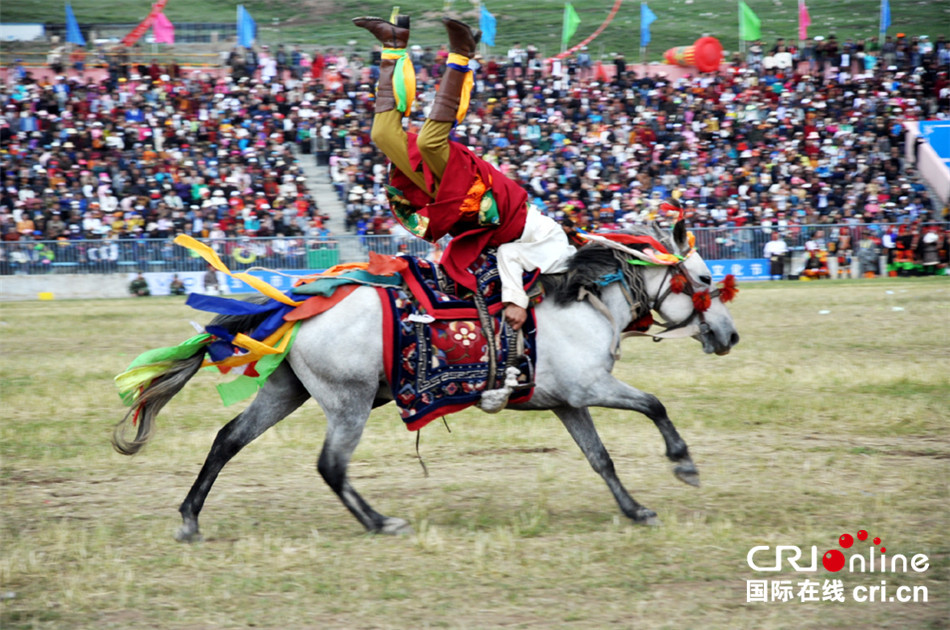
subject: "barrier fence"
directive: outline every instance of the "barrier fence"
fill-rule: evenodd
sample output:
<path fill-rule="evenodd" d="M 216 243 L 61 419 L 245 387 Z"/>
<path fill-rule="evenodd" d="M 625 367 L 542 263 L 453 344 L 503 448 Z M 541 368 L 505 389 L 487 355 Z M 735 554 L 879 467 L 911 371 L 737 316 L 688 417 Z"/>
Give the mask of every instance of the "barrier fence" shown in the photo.
<path fill-rule="evenodd" d="M 194 253 L 173 243 L 171 238 L 161 239 L 125 239 L 45 241 L 27 240 L 0 242 L 0 275 L 23 274 L 96 274 L 126 272 L 184 272 L 205 270 L 207 264 Z M 386 255 L 403 253 L 421 257 L 431 255 L 433 248 L 431 244 L 410 236 L 376 235 L 342 235 L 329 238 L 301 237 L 204 239 L 233 271 L 256 267 L 291 271 L 325 269 L 339 263 L 366 261 L 370 251 Z M 781 233 L 790 250 L 787 272 L 796 273 L 796 267 L 803 266 L 805 242 L 814 238 L 824 239 L 826 251 L 838 254 L 836 245 L 843 236 L 850 237 L 851 249 L 855 251 L 863 230 L 870 229 L 877 235 L 882 235 L 888 224 L 838 225 L 771 227 L 693 228 L 697 249 L 707 261 L 718 261 L 720 267 L 734 267 L 728 261 L 757 261 L 763 259 L 763 249 L 775 229 Z M 842 252 L 845 265 L 850 264 L 851 252 Z M 761 276 L 758 272 L 744 276 L 748 278 Z M 932 224 L 946 230 L 947 224 Z"/>

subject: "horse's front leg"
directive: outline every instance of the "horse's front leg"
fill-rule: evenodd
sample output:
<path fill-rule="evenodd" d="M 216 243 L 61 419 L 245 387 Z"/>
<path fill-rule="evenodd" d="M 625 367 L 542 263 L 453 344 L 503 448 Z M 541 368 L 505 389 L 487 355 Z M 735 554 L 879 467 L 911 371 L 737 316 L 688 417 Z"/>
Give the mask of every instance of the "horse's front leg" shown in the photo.
<path fill-rule="evenodd" d="M 596 430 L 591 416 L 587 408 L 578 408 L 564 406 L 553 409 L 587 458 L 592 467 L 605 481 L 623 513 L 637 523 L 652 525 L 659 523 L 655 512 L 641 505 L 631 497 L 620 481 L 616 474 L 614 465 Z"/>
<path fill-rule="evenodd" d="M 660 432 L 665 442 L 667 458 L 675 464 L 673 472 L 678 479 L 690 485 L 699 486 L 699 473 L 689 454 L 688 446 L 678 433 L 668 415 L 664 405 L 653 395 L 639 390 L 624 383 L 606 373 L 590 381 L 589 386 L 577 388 L 578 394 L 570 397 L 568 401 L 572 406 L 581 407 L 593 406 L 620 409 L 628 409 L 644 414 L 652 420 Z"/>

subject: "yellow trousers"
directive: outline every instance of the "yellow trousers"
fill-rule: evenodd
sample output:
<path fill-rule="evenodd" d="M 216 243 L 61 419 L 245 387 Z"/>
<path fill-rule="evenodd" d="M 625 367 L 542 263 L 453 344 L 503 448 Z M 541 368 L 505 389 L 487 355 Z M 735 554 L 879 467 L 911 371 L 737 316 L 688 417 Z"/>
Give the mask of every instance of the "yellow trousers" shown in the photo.
<path fill-rule="evenodd" d="M 417 147 L 424 162 L 430 169 L 437 180 L 430 191 L 427 185 L 423 173 L 414 169 L 410 163 L 408 152 L 408 137 L 402 126 L 402 114 L 397 109 L 375 114 L 371 135 L 371 140 L 389 158 L 391 162 L 417 186 L 434 199 L 438 190 L 438 185 L 445 171 L 450 154 L 449 143 L 449 135 L 453 126 L 451 121 L 445 122 L 426 120 L 417 138 Z"/>

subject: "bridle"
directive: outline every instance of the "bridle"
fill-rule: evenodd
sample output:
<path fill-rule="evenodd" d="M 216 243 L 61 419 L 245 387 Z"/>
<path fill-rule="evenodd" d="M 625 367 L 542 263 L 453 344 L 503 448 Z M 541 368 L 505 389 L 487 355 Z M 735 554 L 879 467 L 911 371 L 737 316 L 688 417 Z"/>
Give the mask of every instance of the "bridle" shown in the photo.
<path fill-rule="evenodd" d="M 705 313 L 710 306 L 713 299 L 721 298 L 725 291 L 734 293 L 735 289 L 729 289 L 734 283 L 734 276 L 728 275 L 724 281 L 725 287 L 704 288 L 706 283 L 694 281 L 686 266 L 685 257 L 680 261 L 668 266 L 660 285 L 660 289 L 667 287 L 660 294 L 659 290 L 650 305 L 650 311 L 660 312 L 660 308 L 667 297 L 672 293 L 678 294 L 682 293 L 692 298 L 693 308 L 690 314 L 678 322 L 654 322 L 665 330 L 659 335 L 653 335 L 645 332 L 640 334 L 653 337 L 654 341 L 658 342 L 667 337 L 660 336 L 686 327 L 698 318 L 700 334 L 706 334 L 711 329 L 706 321 Z M 729 301 L 730 297 L 722 301 Z M 692 250 L 687 256 L 692 255 Z"/>
<path fill-rule="evenodd" d="M 619 251 L 614 251 L 620 266 L 619 271 L 601 277 L 597 284 L 604 287 L 618 282 L 630 312 L 631 325 L 618 333 L 613 316 L 600 298 L 594 293 L 586 289 L 580 289 L 577 300 L 587 299 L 595 309 L 602 313 L 610 322 L 614 331 L 611 353 L 615 360 L 620 358 L 620 341 L 631 336 L 647 336 L 658 342 L 664 339 L 692 336 L 686 329 L 695 319 L 699 319 L 699 334 L 706 334 L 711 330 L 704 316 L 714 298 L 724 302 L 730 301 L 738 291 L 735 287 L 735 278 L 730 274 L 725 277 L 721 287 L 706 288 L 705 283 L 694 281 L 684 262 L 695 250 L 691 250 L 686 256 L 665 266 L 666 270 L 655 295 L 650 296 L 643 285 L 641 274 L 634 269 L 636 265 Z M 651 317 L 654 311 L 659 313 L 663 303 L 672 294 L 684 293 L 692 298 L 693 308 L 689 315 L 677 322 L 658 322 Z M 654 324 L 663 328 L 661 333 L 649 333 L 648 328 Z M 639 323 L 646 325 L 644 330 L 633 328 Z"/>

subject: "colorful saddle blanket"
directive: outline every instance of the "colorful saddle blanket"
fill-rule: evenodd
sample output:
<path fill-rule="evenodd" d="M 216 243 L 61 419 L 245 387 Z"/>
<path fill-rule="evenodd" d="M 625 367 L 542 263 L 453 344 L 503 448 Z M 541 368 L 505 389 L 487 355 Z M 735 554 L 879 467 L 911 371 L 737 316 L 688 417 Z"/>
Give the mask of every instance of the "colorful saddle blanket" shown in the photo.
<path fill-rule="evenodd" d="M 384 365 L 395 401 L 409 430 L 418 430 L 434 419 L 473 405 L 479 401 L 489 373 L 488 352 L 489 346 L 474 303 L 456 295 L 460 288 L 433 264 L 423 259 L 407 258 L 408 267 L 402 274 L 405 284 L 397 288 L 378 288 L 383 310 Z M 501 335 L 501 284 L 494 257 L 486 254 L 476 264 L 476 277 L 492 318 L 497 349 L 495 382 L 488 384 L 487 390 L 503 387 L 508 349 L 507 335 Z M 527 384 L 532 380 L 536 353 L 534 312 L 529 309 L 529 317 L 523 328 L 524 336 L 523 354 L 516 366 L 521 372 L 520 382 Z M 534 389 L 527 387 L 512 394 L 509 403 L 525 402 L 530 399 Z M 536 283 L 539 273 L 525 274 L 525 286 L 529 287 Z"/>

